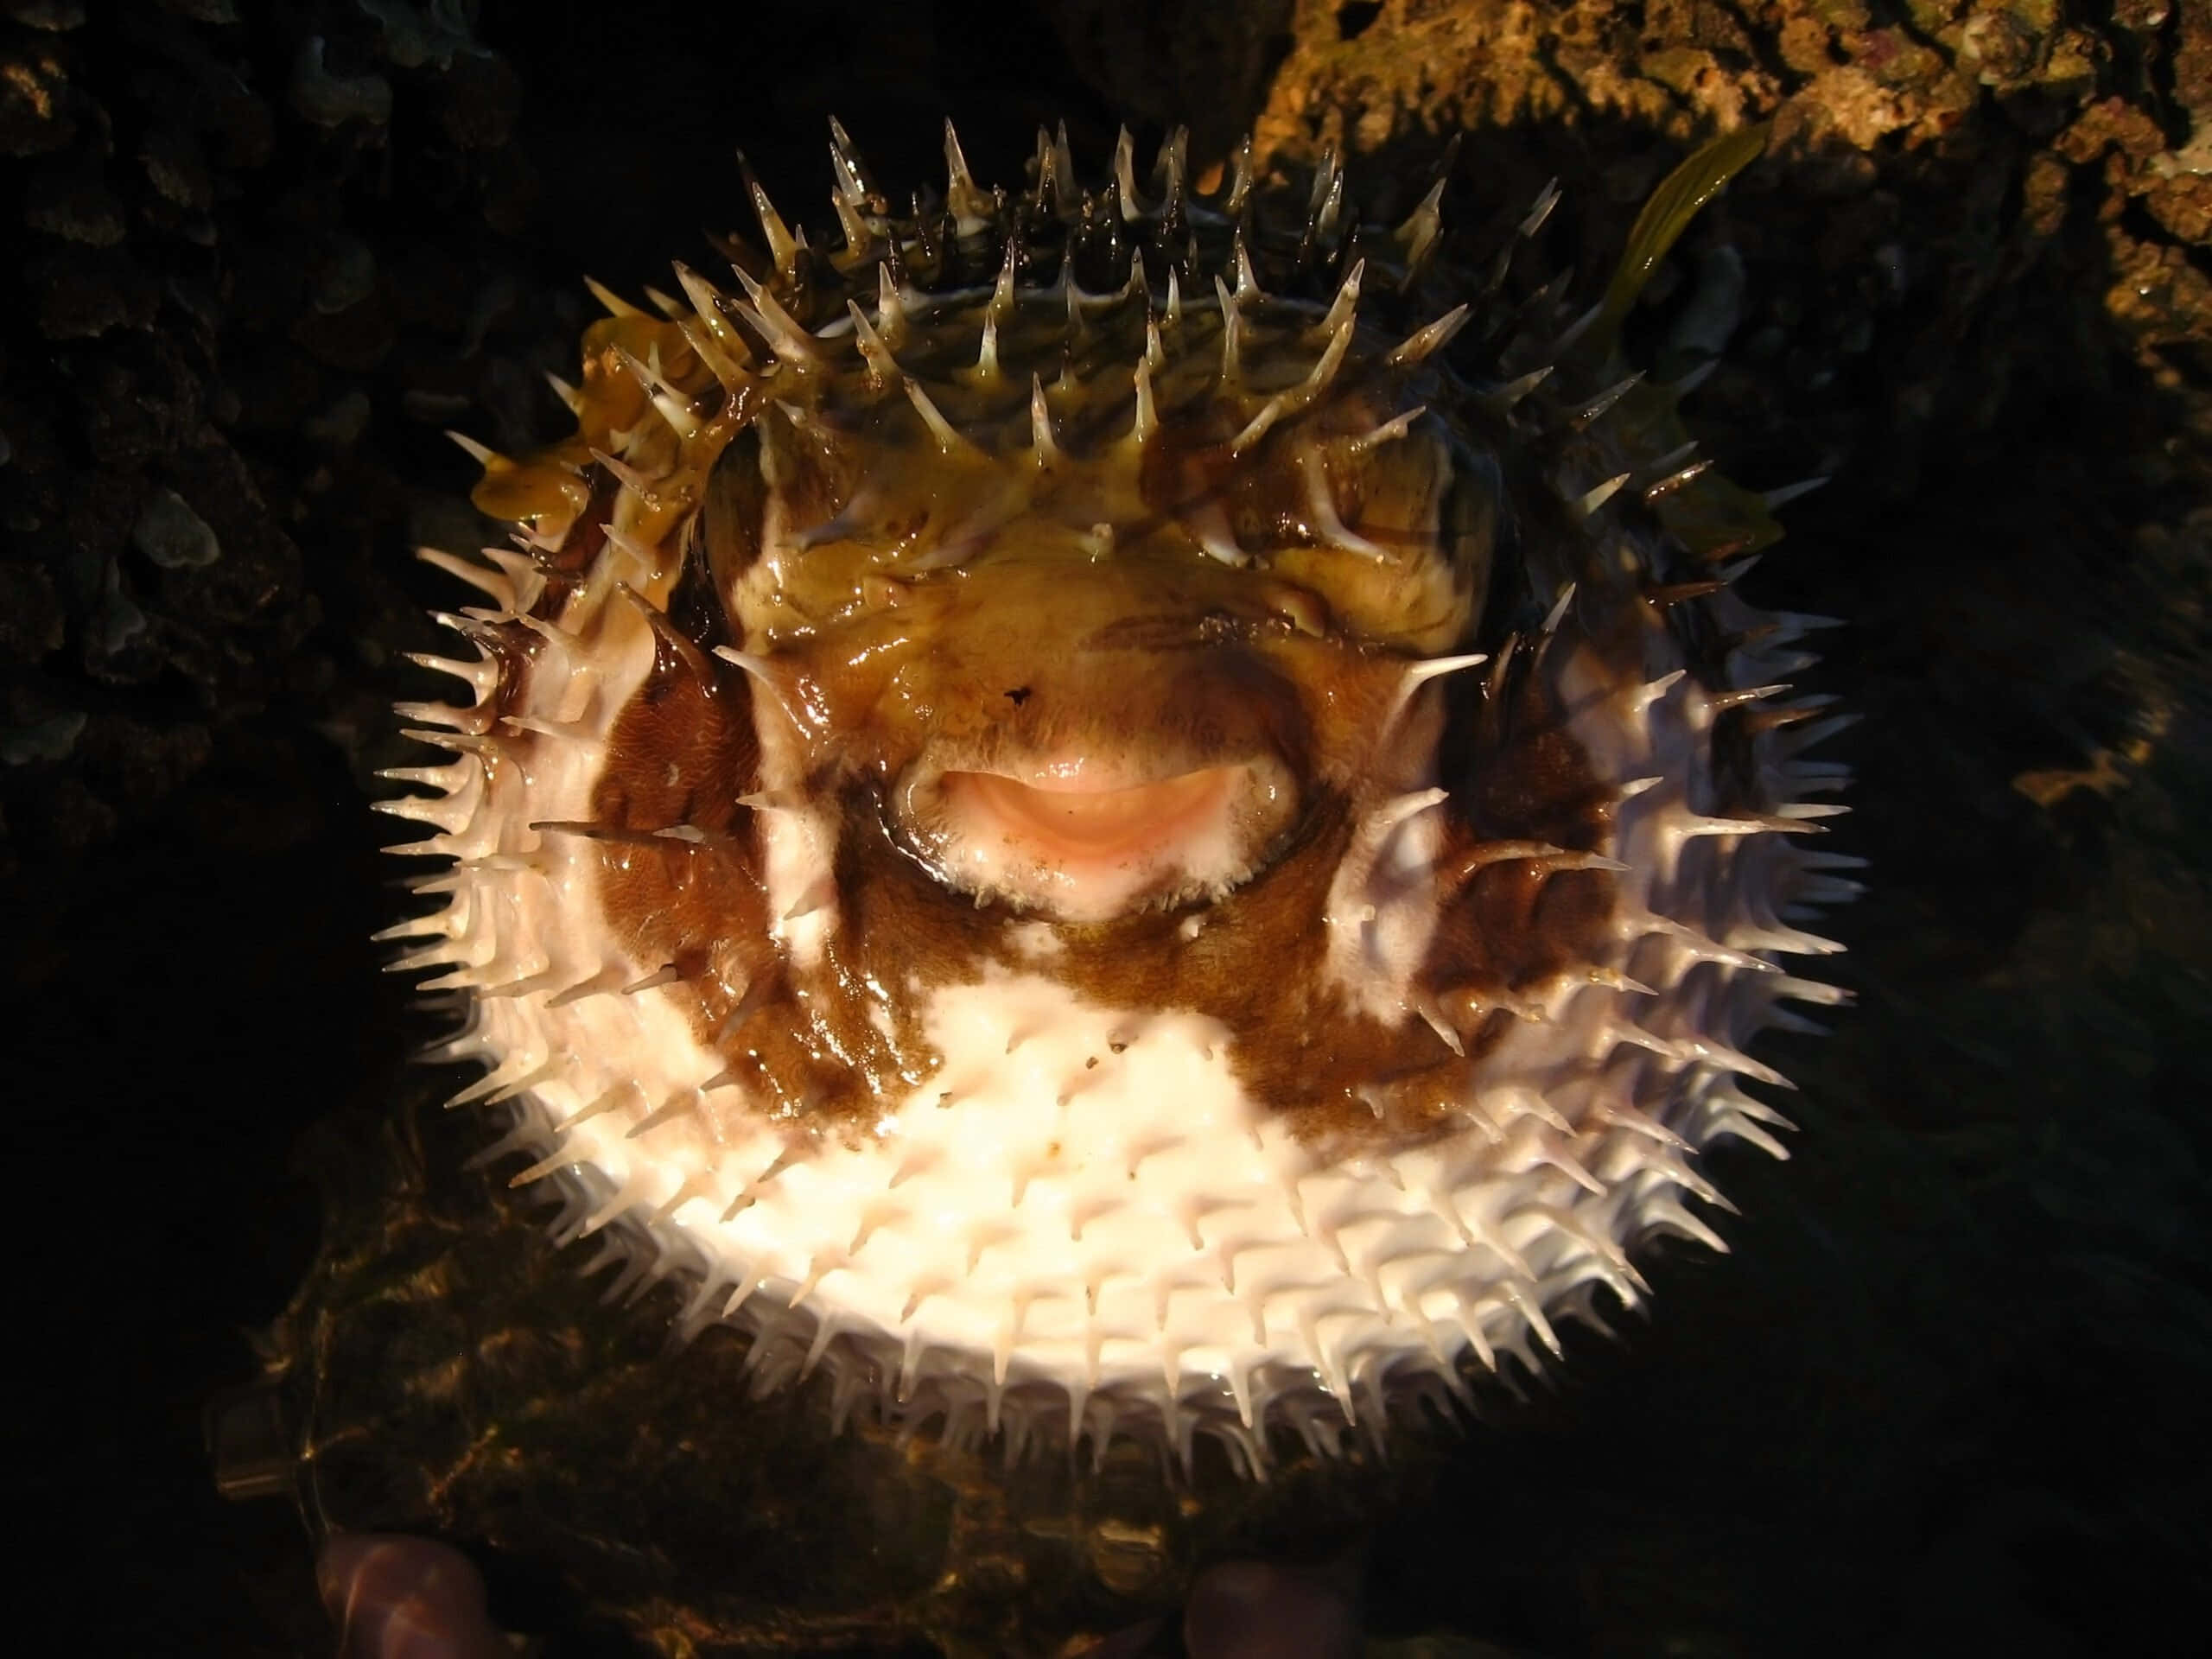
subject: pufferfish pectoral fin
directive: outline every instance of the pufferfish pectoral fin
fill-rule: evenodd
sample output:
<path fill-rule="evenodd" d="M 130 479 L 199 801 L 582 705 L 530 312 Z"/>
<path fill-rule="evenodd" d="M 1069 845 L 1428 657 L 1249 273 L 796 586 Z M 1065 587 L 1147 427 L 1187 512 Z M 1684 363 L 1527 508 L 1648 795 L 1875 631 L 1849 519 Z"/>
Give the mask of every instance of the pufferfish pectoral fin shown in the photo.
<path fill-rule="evenodd" d="M 1692 153 L 1662 181 L 1635 221 L 1605 297 L 1576 328 L 1564 356 L 1580 357 L 1601 378 L 1613 359 L 1622 324 L 1655 270 L 1695 217 L 1732 178 L 1763 152 L 1770 130 L 1763 123 L 1719 137 Z M 1644 504 L 1699 563 L 1713 569 L 1749 557 L 1777 543 L 1783 532 L 1771 509 L 1777 505 L 1709 468 L 1697 468 L 1644 493 Z M 1641 380 L 1609 399 L 1617 427 L 1642 434 L 1641 447 L 1651 455 L 1678 452 L 1689 438 L 1675 410 L 1688 383 L 1671 388 Z"/>
<path fill-rule="evenodd" d="M 1620 261 L 1592 322 L 1582 333 L 1581 346 L 1598 359 L 1610 354 L 1621 325 L 1654 270 L 1695 217 L 1727 183 L 1764 149 L 1770 129 L 1762 123 L 1718 137 L 1692 153 L 1669 175 L 1647 201 L 1631 229 Z"/>

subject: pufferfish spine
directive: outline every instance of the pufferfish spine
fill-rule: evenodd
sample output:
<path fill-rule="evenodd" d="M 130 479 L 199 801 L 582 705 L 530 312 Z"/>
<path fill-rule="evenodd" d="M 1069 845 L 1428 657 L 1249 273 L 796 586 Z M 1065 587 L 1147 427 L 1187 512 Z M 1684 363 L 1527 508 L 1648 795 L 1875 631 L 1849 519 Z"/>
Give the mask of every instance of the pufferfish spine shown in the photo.
<path fill-rule="evenodd" d="M 1786 1001 L 1841 1001 L 1776 959 L 1837 948 L 1800 927 L 1808 906 L 1847 894 L 1847 860 L 1804 849 L 1844 772 L 1803 758 L 1838 719 L 1783 685 L 1816 619 L 1760 613 L 1728 585 L 1777 533 L 1766 507 L 1693 456 L 1668 391 L 1618 372 L 1611 342 L 1646 272 L 1762 139 L 1737 133 L 1690 158 L 1646 208 L 1606 298 L 1569 321 L 1553 288 L 1510 297 L 1511 248 L 1444 309 L 1440 183 L 1395 229 L 1362 224 L 1332 156 L 1287 214 L 1241 156 L 1217 194 L 1193 190 L 1179 133 L 1141 188 L 1126 134 L 1103 188 L 1079 186 L 1064 136 L 1041 134 L 1025 189 L 982 189 L 947 127 L 948 190 L 896 213 L 833 122 L 836 251 L 816 249 L 748 179 L 767 252 L 739 249 L 733 293 L 684 266 L 648 312 L 595 288 L 610 315 L 586 331 L 575 435 L 520 461 L 484 450 L 477 504 L 518 529 L 487 564 L 426 552 L 490 601 L 444 618 L 474 656 L 424 662 L 467 685 L 461 702 L 400 706 L 443 763 L 391 774 L 429 791 L 381 804 L 433 832 L 393 850 L 445 861 L 420 887 L 442 906 L 388 932 L 469 1010 L 442 1057 L 490 1068 L 455 1097 L 512 1111 L 507 1139 L 564 1198 L 563 1237 L 605 1231 L 626 1285 L 680 1273 L 689 1329 L 735 1323 L 761 1391 L 827 1369 L 838 1417 L 861 1407 L 1008 1448 L 1143 1435 L 1187 1459 L 1201 1432 L 1257 1474 L 1286 1430 L 1324 1452 L 1556 1338 L 1554 1321 L 1643 1299 L 1634 1252 L 1662 1232 L 1726 1248 L 1688 1201 L 1719 1204 L 1696 1158 L 1725 1135 L 1783 1153 L 1755 1086 L 1783 1080 L 1745 1051 Z"/>

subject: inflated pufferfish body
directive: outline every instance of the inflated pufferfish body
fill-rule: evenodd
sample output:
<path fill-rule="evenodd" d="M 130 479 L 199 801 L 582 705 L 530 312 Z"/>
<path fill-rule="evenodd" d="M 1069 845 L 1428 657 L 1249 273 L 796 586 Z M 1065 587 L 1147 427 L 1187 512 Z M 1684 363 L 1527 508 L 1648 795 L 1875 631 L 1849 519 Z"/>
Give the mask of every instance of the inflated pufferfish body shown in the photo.
<path fill-rule="evenodd" d="M 728 295 L 686 269 L 657 317 L 618 301 L 586 334 L 575 436 L 525 461 L 485 453 L 479 505 L 519 524 L 524 551 L 448 563 L 493 601 L 447 620 L 478 648 L 464 706 L 402 705 L 450 761 L 398 774 L 434 791 L 384 804 L 437 832 L 398 850 L 445 855 L 442 909 L 395 929 L 471 1009 L 448 1054 L 492 1066 L 460 1099 L 511 1103 L 518 1145 L 566 1192 L 568 1231 L 611 1230 L 638 1274 L 688 1273 L 690 1322 L 741 1325 L 763 1389 L 828 1366 L 839 1401 L 1022 1442 L 1217 1433 L 1255 1471 L 1283 1427 L 1319 1446 L 1554 1335 L 1552 1319 L 1641 1294 L 1630 1252 L 1658 1231 L 1719 1243 L 1689 1209 L 1698 1150 L 1727 1134 L 1777 1150 L 1745 1084 L 1781 1081 L 1743 1051 L 1783 998 L 1837 1000 L 1772 957 L 1833 949 L 1787 919 L 1848 887 L 1796 844 L 1840 772 L 1797 758 L 1827 726 L 1781 696 L 1806 620 L 1753 612 L 1725 583 L 1775 531 L 1763 505 L 1693 461 L 1664 392 L 1617 379 L 1603 359 L 1644 271 L 1760 141 L 1740 134 L 1692 158 L 1646 211 L 1607 300 L 1564 329 L 1553 292 L 1516 308 L 1501 296 L 1510 250 L 1471 302 L 1427 312 L 1441 186 L 1395 232 L 1357 226 L 1332 161 L 1287 226 L 1239 167 L 1218 197 L 1192 194 L 1174 140 L 1141 193 L 1126 138 L 1103 190 L 1079 189 L 1064 143 L 1044 137 L 1021 194 L 980 190 L 949 137 L 948 198 L 895 216 L 839 130 L 832 137 L 842 250 L 811 249 L 755 191 L 770 255 Z"/>

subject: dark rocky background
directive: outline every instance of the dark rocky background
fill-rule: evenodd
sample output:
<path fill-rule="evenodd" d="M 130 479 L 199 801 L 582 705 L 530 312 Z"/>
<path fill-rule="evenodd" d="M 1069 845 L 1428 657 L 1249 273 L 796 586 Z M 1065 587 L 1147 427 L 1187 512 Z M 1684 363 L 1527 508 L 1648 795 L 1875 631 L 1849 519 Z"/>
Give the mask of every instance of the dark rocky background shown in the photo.
<path fill-rule="evenodd" d="M 1538 1656 L 2118 1652 L 2196 1617 L 2212 1576 L 2206 1484 L 2212 1332 L 2205 836 L 2212 830 L 2206 602 L 2212 565 L 2212 13 L 2179 0 L 1118 3 L 413 4 L 403 0 L 0 0 L 0 899 L 26 1310 L 11 1358 L 48 1401 L 19 1411 L 17 1511 L 67 1562 L 67 1643 L 79 1651 L 280 1655 L 319 1648 L 299 1520 L 284 1504 L 222 1506 L 200 1449 L 201 1404 L 255 1365 L 240 1331 L 273 1317 L 309 1264 L 322 1211 L 302 1132 L 388 1122 L 417 1029 L 365 939 L 393 904 L 364 803 L 372 769 L 401 760 L 385 712 L 441 588 L 406 556 L 418 540 L 469 544 L 468 462 L 438 435 L 451 423 L 511 448 L 557 416 L 536 371 L 569 367 L 584 270 L 630 291 L 744 216 L 730 151 L 741 144 L 790 212 L 820 200 L 824 113 L 838 110 L 880 172 L 912 181 L 935 172 L 938 116 L 956 112 L 979 174 L 1013 177 L 1036 121 L 1062 118 L 1096 165 L 1124 118 L 1147 139 L 1186 118 L 1202 161 L 1247 129 L 1292 161 L 1344 141 L 1364 202 L 1402 205 L 1452 130 L 1468 130 L 1451 198 L 1469 224 L 1510 212 L 1555 174 L 1569 193 L 1550 251 L 1596 281 L 1643 191 L 1718 124 L 1773 117 L 1774 145 L 1676 254 L 1636 323 L 1637 354 L 1663 368 L 1725 345 L 1727 365 L 1690 408 L 1710 449 L 1755 486 L 1833 471 L 1751 583 L 1754 597 L 1847 618 L 1819 678 L 1868 716 L 1837 748 L 1862 770 L 1842 844 L 1874 860 L 1874 894 L 1834 922 L 1861 1004 L 1825 1043 L 1784 1039 L 1797 1158 L 1724 1158 L 1733 1256 L 1661 1260 L 1657 1319 L 1618 1348 L 1579 1341 L 1560 1386 L 1511 1427 L 1478 1435 L 1423 1503 L 1384 1519 L 1368 1540 L 1373 1628 Z"/>

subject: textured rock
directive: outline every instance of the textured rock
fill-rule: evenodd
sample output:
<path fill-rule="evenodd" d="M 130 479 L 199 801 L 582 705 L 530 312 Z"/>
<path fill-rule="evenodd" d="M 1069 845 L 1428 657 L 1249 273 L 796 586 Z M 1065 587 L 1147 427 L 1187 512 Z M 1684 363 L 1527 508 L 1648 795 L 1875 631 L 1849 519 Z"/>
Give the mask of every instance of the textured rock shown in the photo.
<path fill-rule="evenodd" d="M 435 433 L 473 409 L 501 448 L 520 448 L 556 415 L 535 371 L 566 371 L 578 271 L 652 282 L 691 224 L 741 220 L 726 149 L 741 142 L 777 188 L 817 179 L 823 109 L 839 107 L 867 149 L 931 145 L 937 114 L 963 112 L 976 164 L 995 173 L 1039 118 L 1064 112 L 1086 155 L 1110 143 L 1115 114 L 1195 120 L 1198 156 L 1217 160 L 1245 124 L 1292 154 L 1349 140 L 1355 189 L 1380 207 L 1466 128 L 1452 206 L 1473 223 L 1562 178 L 1556 257 L 1595 276 L 1643 188 L 1713 126 L 1772 117 L 1771 150 L 1656 280 L 1636 349 L 1658 364 L 1726 341 L 1724 365 L 1690 411 L 1710 451 L 1758 483 L 1837 470 L 1754 583 L 1754 597 L 1853 619 L 1826 683 L 1867 711 L 1850 846 L 1877 859 L 1878 889 L 1847 924 L 1863 1006 L 1831 1045 L 1792 1061 L 1816 1159 L 1734 1177 L 1746 1214 L 1725 1268 L 1662 1268 L 1667 1318 L 1619 1353 L 1579 1352 L 1573 1392 L 1478 1440 L 1371 1535 L 1378 1627 L 1469 1633 L 1530 1653 L 2092 1649 L 2197 1570 L 2202 1397 L 2212 1379 L 2204 1134 L 2208 607 L 2206 183 L 2212 163 L 2212 17 L 2179 0 L 2053 4 L 1283 4 L 883 11 L 853 4 L 485 16 L 471 47 L 441 8 L 308 3 L 269 17 L 215 1 L 96 8 L 25 0 L 0 8 L 0 167 L 12 219 L 0 260 L 0 830 L 30 1096 L 143 1230 L 117 1229 L 47 1294 L 97 1432 L 59 1436 L 29 1499 L 111 1560 L 152 1553 L 143 1594 L 111 1598 L 111 1646 L 313 1652 L 326 1640 L 291 1513 L 194 1510 L 179 1450 L 199 1393 L 242 1367 L 229 1327 L 266 1314 L 304 1259 L 308 1219 L 283 1184 L 283 1146 L 328 1100 L 383 1124 L 410 1027 L 356 944 L 381 918 L 347 782 L 397 760 L 382 715 L 396 650 L 424 645 L 401 570 L 410 540 L 467 540 L 464 461 Z M 908 1531 L 872 1632 L 1049 1616 L 1008 1553 L 1058 1550 L 1134 1603 L 1166 1601 L 1173 1516 L 1113 1512 L 1077 1548 L 1035 1529 Z M 372 1205 L 338 1210 L 321 1284 L 404 1282 L 423 1258 L 373 1259 L 399 1224 Z M 213 532 L 213 563 L 164 566 L 132 542 L 147 501 L 168 490 Z M 524 1566 L 487 1574 L 495 1612 L 546 1629 L 575 1614 L 571 1593 Z M 442 1512 L 390 1510 L 486 1538 L 466 1438 L 453 1443 Z M 900 1595 L 948 1538 L 975 1564 L 925 1615 Z M 479 1260 L 474 1190 L 424 1219 L 438 1251 Z M 34 1198 L 39 1238 L 83 1241 L 80 1191 L 64 1180 Z M 652 1304 L 591 1339 L 642 1355 L 657 1344 Z M 452 1173 L 467 1141 L 435 1138 L 395 1167 Z M 774 1639 L 892 1643 L 800 1618 Z M 574 1287 L 555 1257 L 517 1295 Z M 702 1636 L 663 1602 L 638 1621 Z M 432 1337 L 461 1313 L 430 1300 Z"/>

